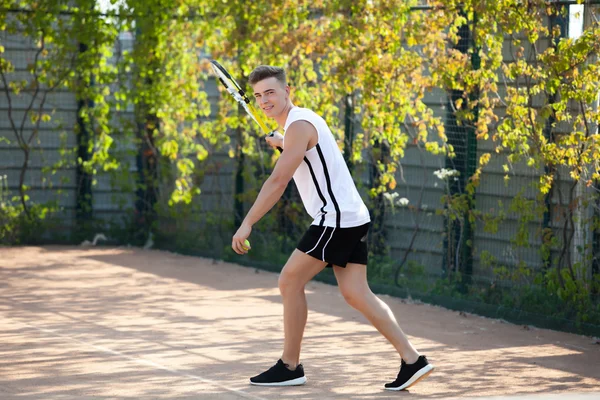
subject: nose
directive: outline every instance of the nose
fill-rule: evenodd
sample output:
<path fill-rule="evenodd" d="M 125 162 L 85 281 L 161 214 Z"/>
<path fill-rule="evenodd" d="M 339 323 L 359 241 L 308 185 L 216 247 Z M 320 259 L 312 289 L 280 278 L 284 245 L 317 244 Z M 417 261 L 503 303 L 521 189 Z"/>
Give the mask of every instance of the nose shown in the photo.
<path fill-rule="evenodd" d="M 261 104 L 263 104 L 267 102 L 268 102 L 267 96 L 262 96 L 260 99 Z"/>

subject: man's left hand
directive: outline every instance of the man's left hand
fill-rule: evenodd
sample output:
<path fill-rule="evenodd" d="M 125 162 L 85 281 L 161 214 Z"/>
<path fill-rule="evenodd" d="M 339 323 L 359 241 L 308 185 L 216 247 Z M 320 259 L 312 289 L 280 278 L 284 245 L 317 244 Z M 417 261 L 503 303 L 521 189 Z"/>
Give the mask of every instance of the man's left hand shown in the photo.
<path fill-rule="evenodd" d="M 245 246 L 244 242 L 247 240 L 251 233 L 252 229 L 250 225 L 243 223 L 239 228 L 235 234 L 232 239 L 232 249 L 238 254 L 242 255 L 247 253 L 249 249 Z"/>

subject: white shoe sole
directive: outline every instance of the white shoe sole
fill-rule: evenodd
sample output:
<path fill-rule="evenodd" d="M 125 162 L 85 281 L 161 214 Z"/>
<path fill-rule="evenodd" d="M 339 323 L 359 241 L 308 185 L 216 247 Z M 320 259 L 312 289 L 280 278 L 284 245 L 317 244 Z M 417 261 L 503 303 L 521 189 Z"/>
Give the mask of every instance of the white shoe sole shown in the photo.
<path fill-rule="evenodd" d="M 258 383 L 250 381 L 251 385 L 262 386 L 293 386 L 302 385 L 306 383 L 307 380 L 305 376 L 291 380 L 282 382 L 266 383 Z"/>
<path fill-rule="evenodd" d="M 395 388 L 391 388 L 385 387 L 385 390 L 398 391 L 406 389 L 415 384 L 420 380 L 426 378 L 434 369 L 434 365 L 428 364 L 416 373 L 404 384 L 400 386 Z"/>

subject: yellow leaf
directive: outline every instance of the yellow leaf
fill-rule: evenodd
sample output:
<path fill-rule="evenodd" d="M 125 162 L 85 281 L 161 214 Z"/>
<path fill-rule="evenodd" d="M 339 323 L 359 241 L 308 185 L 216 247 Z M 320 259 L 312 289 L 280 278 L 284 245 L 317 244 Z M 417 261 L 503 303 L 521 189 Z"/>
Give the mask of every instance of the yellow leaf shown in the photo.
<path fill-rule="evenodd" d="M 491 154 L 489 153 L 485 153 L 481 155 L 480 160 L 480 165 L 483 166 L 487 165 L 489 162 L 491 158 Z"/>
<path fill-rule="evenodd" d="M 392 178 L 390 184 L 389 182 L 389 187 L 392 191 L 393 190 L 395 189 L 397 184 L 396 185 L 396 180 Z"/>

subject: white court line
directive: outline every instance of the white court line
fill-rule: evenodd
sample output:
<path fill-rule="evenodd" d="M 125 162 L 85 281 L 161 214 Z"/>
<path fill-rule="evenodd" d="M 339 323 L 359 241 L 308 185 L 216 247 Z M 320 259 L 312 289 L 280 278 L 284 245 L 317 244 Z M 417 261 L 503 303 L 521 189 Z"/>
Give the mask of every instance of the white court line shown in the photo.
<path fill-rule="evenodd" d="M 141 365 L 150 366 L 169 372 L 173 374 L 185 377 L 212 385 L 224 390 L 234 393 L 242 397 L 255 400 L 267 400 L 267 399 L 241 391 L 242 390 L 232 389 L 222 385 L 215 381 L 195 375 L 182 372 L 176 369 L 170 368 L 164 365 L 143 358 L 133 357 L 100 345 L 85 342 L 71 336 L 60 333 L 54 330 L 42 328 L 20 321 L 18 322 L 33 329 L 81 344 L 81 345 L 91 347 L 97 350 L 124 358 Z"/>

